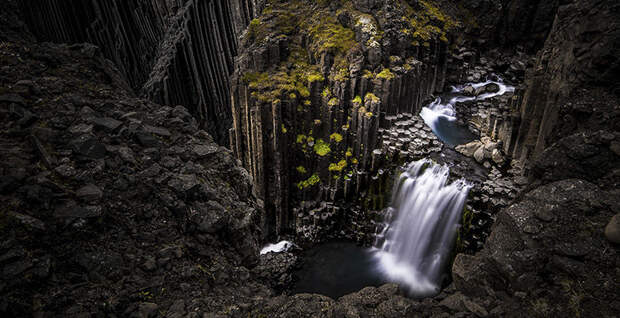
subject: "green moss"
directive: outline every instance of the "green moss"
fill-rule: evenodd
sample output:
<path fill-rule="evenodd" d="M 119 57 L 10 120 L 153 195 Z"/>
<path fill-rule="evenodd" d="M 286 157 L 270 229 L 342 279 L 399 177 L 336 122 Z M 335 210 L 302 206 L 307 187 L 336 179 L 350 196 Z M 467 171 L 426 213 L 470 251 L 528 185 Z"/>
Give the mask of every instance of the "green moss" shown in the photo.
<path fill-rule="evenodd" d="M 350 29 L 344 27 L 338 22 L 334 16 L 322 14 L 321 12 L 317 12 L 314 16 L 306 21 L 307 28 L 311 37 L 313 51 L 316 57 L 320 57 L 323 53 L 328 52 L 339 55 L 344 55 L 356 45 L 355 36 L 354 32 Z"/>
<path fill-rule="evenodd" d="M 318 175 L 317 174 L 313 174 L 312 176 L 305 180 L 298 183 L 297 186 L 300 190 L 313 186 L 319 183 L 320 181 L 320 179 Z"/>
<path fill-rule="evenodd" d="M 248 73 L 245 73 L 242 77 L 242 81 L 249 85 L 250 89 L 255 89 L 260 88 L 262 84 L 268 81 L 269 81 L 269 76 L 267 73 L 259 72 L 252 72 Z"/>
<path fill-rule="evenodd" d="M 463 240 L 465 236 L 469 233 L 473 219 L 474 215 L 473 210 L 468 209 L 466 205 L 463 209 L 461 222 L 461 226 L 458 231 L 456 243 L 456 253 L 462 252 L 466 249 L 463 244 Z"/>
<path fill-rule="evenodd" d="M 349 78 L 349 72 L 347 68 L 340 68 L 333 78 L 334 81 L 342 82 L 348 80 Z"/>
<path fill-rule="evenodd" d="M 297 135 L 296 139 L 296 143 L 301 144 L 305 142 L 307 138 L 305 135 L 301 134 L 298 134 L 300 135 Z"/>
<path fill-rule="evenodd" d="M 380 102 L 380 98 L 375 95 L 376 94 L 371 93 L 367 93 L 365 96 L 364 100 L 367 101 L 369 100 L 373 102 L 373 103 L 377 103 Z"/>
<path fill-rule="evenodd" d="M 322 157 L 325 156 L 331 152 L 331 148 L 330 148 L 328 143 L 324 142 L 322 139 L 318 139 L 315 144 L 313 148 L 316 154 Z"/>
<path fill-rule="evenodd" d="M 340 134 L 338 133 L 334 133 L 330 135 L 330 140 L 339 143 L 343 140 L 343 136 Z"/>
<path fill-rule="evenodd" d="M 259 35 L 264 32 L 264 28 L 261 28 L 261 22 L 259 19 L 255 18 L 256 19 L 251 20 L 249 25 L 248 28 L 248 35 L 252 40 L 256 40 Z"/>
<path fill-rule="evenodd" d="M 284 124 L 283 125 L 282 123 L 281 128 L 282 133 L 286 134 L 288 130 L 286 128 Z"/>
<path fill-rule="evenodd" d="M 421 10 L 415 10 L 407 4 L 407 11 L 408 17 L 405 17 L 408 21 L 413 32 L 414 42 L 412 44 L 418 46 L 421 41 L 426 46 L 431 44 L 427 44 L 430 39 L 439 39 L 447 43 L 447 32 L 448 32 L 454 29 L 459 25 L 458 22 L 453 19 L 442 11 L 436 4 L 431 1 L 420 0 L 416 2 L 421 6 Z"/>
<path fill-rule="evenodd" d="M 328 106 L 333 107 L 338 105 L 339 104 L 339 100 L 336 98 L 331 98 L 328 103 Z"/>
<path fill-rule="evenodd" d="M 358 94 L 352 101 L 352 103 L 357 104 L 362 104 L 363 101 L 362 100 L 360 96 Z"/>
<path fill-rule="evenodd" d="M 306 174 L 307 172 L 306 168 L 302 166 L 299 166 L 295 169 L 301 174 Z"/>
<path fill-rule="evenodd" d="M 322 96 L 326 98 L 330 96 L 331 96 L 331 92 L 329 88 L 327 87 L 326 86 L 322 92 Z"/>
<path fill-rule="evenodd" d="M 391 80 L 395 78 L 395 76 L 391 71 L 389 68 L 384 68 L 381 72 L 377 74 L 377 77 L 383 79 L 387 80 Z"/>
<path fill-rule="evenodd" d="M 324 76 L 319 73 L 311 73 L 313 74 L 309 74 L 307 79 L 309 83 L 320 81 L 324 81 Z"/>
<path fill-rule="evenodd" d="M 342 160 L 337 163 L 331 163 L 328 169 L 330 170 L 328 171 L 333 171 L 340 172 L 347 166 L 347 162 L 346 160 Z"/>
<path fill-rule="evenodd" d="M 367 70 L 364 70 L 363 74 L 363 78 L 368 79 L 374 79 L 375 75 L 371 71 Z"/>

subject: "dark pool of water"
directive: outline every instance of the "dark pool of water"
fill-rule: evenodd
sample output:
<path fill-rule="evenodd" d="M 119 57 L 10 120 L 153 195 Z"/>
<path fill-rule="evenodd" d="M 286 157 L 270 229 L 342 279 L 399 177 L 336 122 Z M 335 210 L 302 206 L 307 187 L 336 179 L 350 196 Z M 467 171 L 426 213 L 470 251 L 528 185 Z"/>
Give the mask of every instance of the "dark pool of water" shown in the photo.
<path fill-rule="evenodd" d="M 354 243 L 348 242 L 330 242 L 316 247 L 305 252 L 303 266 L 295 275 L 298 280 L 293 289 L 293 293 L 315 293 L 325 295 L 335 299 L 344 295 L 358 291 L 369 286 L 380 286 L 386 282 L 376 269 L 376 263 L 369 249 L 358 246 Z"/>
<path fill-rule="evenodd" d="M 466 126 L 460 125 L 455 121 L 451 121 L 444 117 L 438 117 L 435 127 L 433 127 L 433 131 L 439 139 L 443 141 L 446 146 L 453 148 L 459 145 L 468 143 L 476 139 L 476 137 Z"/>

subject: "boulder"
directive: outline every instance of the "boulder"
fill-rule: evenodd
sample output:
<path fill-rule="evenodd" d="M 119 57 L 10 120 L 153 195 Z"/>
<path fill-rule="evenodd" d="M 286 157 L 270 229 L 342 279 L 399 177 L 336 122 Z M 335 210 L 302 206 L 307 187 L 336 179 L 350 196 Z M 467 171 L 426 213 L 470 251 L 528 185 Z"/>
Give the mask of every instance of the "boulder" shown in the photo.
<path fill-rule="evenodd" d="M 473 156 L 478 163 L 482 163 L 483 162 L 485 158 L 484 151 L 484 147 L 480 147 L 474 152 Z"/>
<path fill-rule="evenodd" d="M 499 92 L 500 88 L 498 84 L 492 83 L 491 83 L 484 86 L 484 91 L 487 93 L 495 93 Z"/>
<path fill-rule="evenodd" d="M 620 244 L 620 213 L 614 215 L 609 222 L 605 228 L 605 235 L 607 239 L 611 242 L 616 244 Z"/>
<path fill-rule="evenodd" d="M 471 97 L 475 96 L 475 93 L 476 91 L 474 87 L 470 85 L 466 86 L 462 91 L 463 95 Z"/>
<path fill-rule="evenodd" d="M 491 158 L 497 165 L 501 165 L 505 162 L 505 158 L 502 154 L 500 150 L 496 149 L 495 149 L 492 151 Z"/>
<path fill-rule="evenodd" d="M 456 151 L 468 157 L 473 157 L 475 152 L 481 147 L 483 146 L 482 142 L 478 141 L 474 141 L 464 145 L 460 145 L 455 148 Z"/>

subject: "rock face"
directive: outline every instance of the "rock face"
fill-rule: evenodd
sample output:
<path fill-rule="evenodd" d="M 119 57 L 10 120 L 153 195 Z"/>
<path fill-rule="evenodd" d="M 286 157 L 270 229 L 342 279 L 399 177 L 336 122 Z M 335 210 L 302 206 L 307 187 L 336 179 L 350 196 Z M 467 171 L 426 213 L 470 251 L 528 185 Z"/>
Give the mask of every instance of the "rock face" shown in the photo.
<path fill-rule="evenodd" d="M 577 1 L 560 7 L 553 26 L 544 48 L 539 53 L 534 71 L 530 74 L 522 104 L 519 108 L 520 125 L 515 133 L 516 142 L 511 155 L 524 162 L 539 155 L 550 145 L 559 139 L 555 132 L 561 119 L 560 114 L 562 106 L 574 100 L 576 88 L 586 86 L 599 86 L 606 87 L 613 86 L 620 75 L 620 60 L 616 52 L 620 38 L 620 30 L 614 25 L 619 18 L 619 2 L 610 0 L 606 1 L 601 0 L 592 2 Z"/>
<path fill-rule="evenodd" d="M 267 233 L 278 234 L 295 231 L 296 225 L 316 207 L 312 202 L 324 201 L 333 202 L 377 186 L 377 193 L 385 193 L 385 176 L 377 176 L 380 165 L 372 165 L 376 158 L 383 160 L 387 152 L 409 152 L 410 128 L 422 131 L 423 124 L 406 121 L 403 114 L 417 114 L 423 103 L 432 93 L 443 89 L 446 72 L 448 31 L 455 27 L 455 22 L 437 8 L 413 8 L 403 1 L 359 1 L 351 8 L 338 5 L 282 4 L 272 3 L 265 8 L 263 15 L 250 26 L 238 59 L 232 87 L 233 127 L 231 131 L 231 148 L 252 175 L 266 204 L 267 215 L 265 221 Z M 382 137 L 392 125 L 402 119 L 403 126 L 394 131 L 393 141 Z M 372 8 L 379 8 L 375 17 L 362 13 Z M 419 32 L 414 34 L 412 23 L 419 20 Z M 434 20 L 441 28 L 425 25 Z M 370 199 L 369 195 L 359 201 Z"/>
<path fill-rule="evenodd" d="M 609 316 L 617 309 L 613 299 L 618 294 L 615 288 L 620 282 L 613 268 L 618 260 L 617 255 L 602 253 L 606 248 L 611 248 L 601 232 L 617 207 L 613 192 L 607 193 L 591 183 L 577 179 L 568 179 L 548 184 L 526 194 L 523 199 L 502 211 L 499 215 L 484 249 L 475 256 L 459 254 L 454 263 L 453 272 L 456 288 L 465 294 L 475 297 L 501 298 L 500 292 L 517 296 L 516 300 L 522 303 L 523 308 L 538 315 L 566 315 L 598 313 Z M 570 306 L 557 305 L 567 303 L 574 304 Z M 594 272 L 591 268 L 600 268 Z"/>
<path fill-rule="evenodd" d="M 459 1 L 459 9 L 464 12 L 465 32 L 475 36 L 474 44 L 483 49 L 500 46 L 511 47 L 518 45 L 524 46 L 529 52 L 534 53 L 542 47 L 553 24 L 553 17 L 562 1 L 556 0 L 547 1 L 543 0 L 522 0 L 518 1 L 510 0 L 474 0 Z"/>
<path fill-rule="evenodd" d="M 251 20 L 261 9 L 263 1 L 249 0 L 224 1 L 220 0 L 206 1 L 183 0 L 77 1 L 46 0 L 42 1 L 20 0 L 28 26 L 39 39 L 65 43 L 89 42 L 99 46 L 105 57 L 112 60 L 136 92 L 158 103 L 185 106 L 221 144 L 228 140 L 227 135 L 231 122 L 229 77 L 233 69 L 233 59 L 237 52 L 237 39 Z"/>
<path fill-rule="evenodd" d="M 92 45 L 33 44 L 30 34 L 5 32 L 5 21 L 16 21 L 14 7 L 3 5 L 0 14 L 2 36 L 0 80 L 0 238 L 0 315 L 4 317 L 45 316 L 88 316 L 102 314 L 107 316 L 154 317 L 165 311 L 186 313 L 185 304 L 196 314 L 215 311 L 228 299 L 270 294 L 269 288 L 249 281 L 249 267 L 258 262 L 261 204 L 254 194 L 251 178 L 226 148 L 218 146 L 184 107 L 159 105 L 148 100 L 135 98 L 120 73 Z"/>

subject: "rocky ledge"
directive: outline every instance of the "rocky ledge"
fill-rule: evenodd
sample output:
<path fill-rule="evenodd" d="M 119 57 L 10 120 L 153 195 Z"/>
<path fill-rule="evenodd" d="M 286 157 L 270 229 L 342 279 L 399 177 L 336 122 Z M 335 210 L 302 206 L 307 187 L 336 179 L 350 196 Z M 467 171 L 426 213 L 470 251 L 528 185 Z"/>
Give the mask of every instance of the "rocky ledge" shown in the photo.
<path fill-rule="evenodd" d="M 92 45 L 37 44 L 29 41 L 25 30 L 14 33 L 3 29 L 0 50 L 0 201 L 0 312 L 3 316 L 86 317 L 93 315 L 147 317 L 188 310 L 193 316 L 220 310 L 228 304 L 239 304 L 238 298 L 271 294 L 266 287 L 249 281 L 249 267 L 257 263 L 262 203 L 255 196 L 251 179 L 226 149 L 217 145 L 183 106 L 163 106 L 134 96 L 116 68 Z M 2 13 L 3 26 L 18 26 L 8 10 Z"/>

